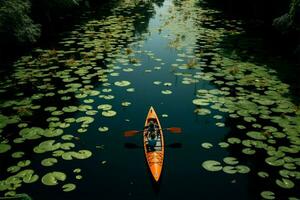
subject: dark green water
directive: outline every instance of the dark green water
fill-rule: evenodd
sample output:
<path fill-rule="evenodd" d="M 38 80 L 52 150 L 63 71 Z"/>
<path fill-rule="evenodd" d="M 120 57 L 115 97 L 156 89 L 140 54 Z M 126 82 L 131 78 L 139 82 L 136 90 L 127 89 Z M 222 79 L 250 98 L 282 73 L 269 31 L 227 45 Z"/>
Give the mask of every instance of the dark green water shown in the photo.
<path fill-rule="evenodd" d="M 40 178 L 32 183 L 22 183 L 16 188 L 16 193 L 27 193 L 35 199 L 177 199 L 261 199 L 261 191 L 273 191 L 277 199 L 299 198 L 299 159 L 297 155 L 300 149 L 299 142 L 300 113 L 298 107 L 291 102 L 289 86 L 278 79 L 275 71 L 254 62 L 242 60 L 233 52 L 229 54 L 227 49 L 221 48 L 224 37 L 243 33 L 242 23 L 238 21 L 221 21 L 213 18 L 219 12 L 198 7 L 193 0 L 182 3 L 166 0 L 160 7 L 151 2 L 135 4 L 123 1 L 113 10 L 112 15 L 100 20 L 95 19 L 77 27 L 73 32 L 67 33 L 57 50 L 38 50 L 32 53 L 33 57 L 20 59 L 16 64 L 17 69 L 1 83 L 1 134 L 8 139 L 1 143 L 0 188 L 1 194 L 15 190 L 6 185 L 9 177 L 19 172 L 6 172 L 8 167 L 16 165 L 23 160 L 31 160 L 30 164 L 19 170 L 32 169 Z M 179 126 L 184 130 L 182 134 L 165 133 L 166 146 L 163 173 L 159 184 L 153 183 L 145 161 L 141 134 L 126 139 L 122 132 L 133 129 L 141 130 L 150 105 L 154 107 L 159 116 L 163 127 Z M 57 171 L 67 174 L 65 180 L 49 186 L 42 183 L 42 178 L 46 173 Z M 88 150 L 93 154 L 85 159 L 78 159 L 75 155 L 71 161 L 67 155 L 54 157 L 53 153 L 58 150 L 71 151 Z M 45 152 L 35 153 L 34 148 L 47 139 L 62 143 L 70 142 L 69 148 L 58 144 L 59 148 L 45 147 Z M 207 160 L 216 160 L 231 170 L 207 171 L 201 164 Z M 247 166 L 250 171 L 237 170 L 236 164 L 225 164 L 222 159 L 229 156 L 236 158 L 241 166 Z M 117 114 L 108 118 L 98 105 L 109 104 Z M 52 166 L 41 166 L 42 159 L 55 157 L 59 161 Z M 62 186 L 67 183 L 76 184 L 76 189 L 70 192 L 64 192 Z M 24 127 L 52 128 L 49 134 Z M 20 158 L 12 158 L 11 154 L 18 151 L 26 153 Z M 91 117 L 94 121 L 81 123 L 82 116 Z M 76 179 L 77 173 L 72 171 L 80 167 L 82 179 Z M 209 150 L 201 146 L 205 141 L 213 145 Z M 270 176 L 264 179 L 256 174 L 263 171 Z M 245 148 L 256 151 L 255 154 L 242 153 Z M 98 127 L 109 127 L 108 131 L 104 132 L 99 131 Z M 62 135 L 74 135 L 69 142 Z M 26 138 L 23 142 L 17 144 L 15 138 Z M 56 135 L 52 132 L 63 129 L 63 133 Z M 131 102 L 130 106 L 122 106 L 122 102 Z M 282 178 L 289 179 L 282 184 L 278 183 Z M 229 147 L 221 147 L 220 142 L 225 142 Z M 122 87 L 117 84 L 121 81 L 127 81 Z M 69 111 L 66 106 L 75 106 Z M 12 116 L 12 121 L 3 116 Z M 264 163 L 269 156 L 271 161 Z M 19 175 L 16 180 L 25 178 Z M 293 188 L 288 180 L 294 182 Z M 13 185 L 19 185 L 10 179 Z M 74 82 L 78 85 L 67 85 Z"/>

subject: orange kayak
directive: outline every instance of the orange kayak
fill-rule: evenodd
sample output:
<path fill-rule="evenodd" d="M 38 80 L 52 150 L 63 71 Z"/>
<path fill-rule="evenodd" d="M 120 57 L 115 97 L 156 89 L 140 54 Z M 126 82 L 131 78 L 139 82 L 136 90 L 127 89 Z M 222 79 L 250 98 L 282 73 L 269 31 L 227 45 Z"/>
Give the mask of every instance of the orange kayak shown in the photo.
<path fill-rule="evenodd" d="M 157 133 L 156 141 L 155 145 L 150 146 L 149 143 L 150 139 L 148 136 L 147 130 L 146 128 L 143 134 L 145 136 L 143 137 L 144 143 L 144 150 L 148 165 L 152 175 L 156 182 L 158 182 L 160 178 L 162 170 L 163 165 L 164 153 L 164 141 L 162 128 L 157 115 L 153 107 L 152 106 L 149 110 L 145 123 L 145 127 L 149 126 L 150 121 L 152 121 L 156 124 L 158 129 Z"/>

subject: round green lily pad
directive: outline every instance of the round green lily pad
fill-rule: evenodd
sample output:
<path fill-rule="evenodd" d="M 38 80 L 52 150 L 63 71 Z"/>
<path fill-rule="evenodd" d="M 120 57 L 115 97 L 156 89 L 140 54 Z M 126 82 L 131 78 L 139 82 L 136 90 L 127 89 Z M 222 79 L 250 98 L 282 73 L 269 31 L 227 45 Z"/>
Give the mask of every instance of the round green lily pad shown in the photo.
<path fill-rule="evenodd" d="M 225 148 L 229 147 L 229 144 L 225 142 L 221 142 L 218 144 L 221 148 Z"/>
<path fill-rule="evenodd" d="M 226 173 L 230 174 L 234 174 L 238 171 L 234 168 L 236 167 L 230 166 L 224 166 L 222 170 Z"/>
<path fill-rule="evenodd" d="M 243 174 L 245 174 L 250 172 L 250 168 L 248 166 L 242 165 L 238 165 L 237 167 L 236 165 L 237 172 Z"/>
<path fill-rule="evenodd" d="M 202 143 L 201 146 L 206 149 L 209 149 L 214 146 L 210 143 L 206 142 L 204 143 Z"/>
<path fill-rule="evenodd" d="M 79 168 L 77 168 L 72 171 L 75 173 L 80 173 L 81 171 L 81 169 Z"/>
<path fill-rule="evenodd" d="M 76 189 L 76 185 L 71 183 L 67 184 L 66 184 L 62 186 L 64 192 L 68 192 L 72 191 Z"/>
<path fill-rule="evenodd" d="M 21 168 L 20 166 L 12 166 L 7 168 L 7 172 L 14 173 L 18 172 Z"/>
<path fill-rule="evenodd" d="M 208 171 L 218 171 L 222 170 L 222 167 L 220 162 L 213 160 L 206 160 L 208 161 L 204 161 L 202 164 L 202 167 Z"/>
<path fill-rule="evenodd" d="M 12 147 L 8 144 L 0 143 L 0 153 L 4 153 L 10 150 L 11 148 Z"/>
<path fill-rule="evenodd" d="M 294 187 L 295 186 L 294 182 L 288 179 L 284 178 L 283 177 L 280 181 L 280 179 L 276 179 L 276 184 L 282 188 L 286 189 L 290 189 Z"/>
<path fill-rule="evenodd" d="M 261 198 L 262 197 L 265 199 L 270 200 L 275 199 L 275 194 L 273 192 L 269 191 L 264 191 L 259 194 L 261 194 Z"/>
<path fill-rule="evenodd" d="M 116 111 L 110 110 L 106 110 L 108 111 L 103 111 L 102 114 L 103 116 L 108 117 L 112 117 L 116 115 L 117 114 Z"/>
<path fill-rule="evenodd" d="M 129 86 L 131 83 L 128 81 L 118 81 L 114 83 L 116 86 L 122 87 Z"/>
<path fill-rule="evenodd" d="M 209 102 L 205 99 L 195 99 L 191 102 L 194 104 L 198 106 L 204 106 L 209 105 Z"/>
<path fill-rule="evenodd" d="M 65 136 L 64 134 L 61 138 L 64 140 L 71 140 L 75 137 L 73 135 L 67 134 Z"/>
<path fill-rule="evenodd" d="M 231 165 L 235 165 L 239 163 L 239 161 L 234 157 L 226 157 L 222 160 L 227 164 Z"/>
<path fill-rule="evenodd" d="M 131 105 L 131 102 L 122 102 L 121 104 L 122 106 L 127 107 Z"/>
<path fill-rule="evenodd" d="M 54 171 L 55 172 L 50 172 L 46 174 L 42 177 L 42 183 L 49 186 L 53 186 L 58 184 L 58 181 L 65 181 L 66 179 L 66 174 L 62 172 Z"/>
<path fill-rule="evenodd" d="M 41 162 L 41 165 L 46 166 L 52 166 L 59 161 L 55 158 L 45 158 L 47 159 L 43 159 Z"/>
<path fill-rule="evenodd" d="M 112 108 L 112 106 L 108 104 L 102 104 L 97 107 L 97 108 L 101 110 L 111 110 Z"/>
<path fill-rule="evenodd" d="M 108 127 L 104 126 L 103 127 L 99 127 L 98 130 L 101 132 L 106 132 L 110 129 Z"/>
<path fill-rule="evenodd" d="M 270 177 L 269 176 L 269 174 L 267 172 L 261 171 L 257 173 L 259 177 L 264 178 Z"/>
<path fill-rule="evenodd" d="M 261 140 L 266 140 L 267 139 L 265 135 L 264 135 L 260 132 L 255 131 L 252 131 L 245 133 L 250 137 L 254 139 Z"/>
<path fill-rule="evenodd" d="M 161 93 L 166 95 L 171 94 L 172 94 L 172 91 L 170 90 L 162 90 Z"/>
<path fill-rule="evenodd" d="M 20 167 L 26 167 L 30 165 L 31 163 L 31 161 L 29 160 L 23 160 L 25 161 L 20 161 L 16 164 Z"/>

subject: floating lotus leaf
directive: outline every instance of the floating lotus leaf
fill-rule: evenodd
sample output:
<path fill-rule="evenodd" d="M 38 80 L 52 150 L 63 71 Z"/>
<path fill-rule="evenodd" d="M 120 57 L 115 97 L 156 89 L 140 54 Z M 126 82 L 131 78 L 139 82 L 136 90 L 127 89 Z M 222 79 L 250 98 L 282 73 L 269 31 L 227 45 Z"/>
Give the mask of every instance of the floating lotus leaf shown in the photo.
<path fill-rule="evenodd" d="M 85 114 L 90 115 L 95 115 L 99 112 L 95 110 L 90 110 L 85 112 L 87 113 Z"/>
<path fill-rule="evenodd" d="M 88 124 L 92 123 L 94 120 L 94 118 L 87 116 L 83 116 L 85 117 L 80 117 L 77 119 L 76 120 L 77 123 L 81 123 Z"/>
<path fill-rule="evenodd" d="M 131 83 L 128 81 L 118 81 L 114 83 L 116 86 L 122 87 L 129 86 Z"/>
<path fill-rule="evenodd" d="M 229 144 L 225 142 L 221 142 L 218 144 L 221 148 L 225 148 L 229 147 Z"/>
<path fill-rule="evenodd" d="M 77 175 L 74 177 L 78 180 L 81 180 L 82 178 L 82 176 L 81 175 Z"/>
<path fill-rule="evenodd" d="M 66 184 L 62 186 L 64 192 L 68 192 L 72 191 L 76 189 L 76 185 L 71 183 L 67 184 Z"/>
<path fill-rule="evenodd" d="M 87 129 L 85 128 L 80 128 L 76 131 L 79 133 L 83 133 L 87 132 Z"/>
<path fill-rule="evenodd" d="M 42 135 L 46 137 L 55 137 L 59 136 L 63 134 L 63 130 L 62 129 L 48 128 L 50 129 L 45 129 Z"/>
<path fill-rule="evenodd" d="M 106 132 L 110 129 L 109 128 L 104 126 L 105 127 L 100 127 L 97 129 L 101 132 Z"/>
<path fill-rule="evenodd" d="M 14 173 L 18 172 L 21 168 L 20 166 L 12 166 L 7 168 L 7 172 Z"/>
<path fill-rule="evenodd" d="M 44 153 L 50 151 L 54 151 L 58 149 L 59 149 L 61 144 L 59 143 L 54 144 L 55 142 L 55 140 L 49 140 L 42 142 L 32 150 L 36 153 Z"/>
<path fill-rule="evenodd" d="M 94 103 L 94 100 L 92 99 L 84 99 L 83 102 L 88 104 L 93 103 Z"/>
<path fill-rule="evenodd" d="M 63 135 L 61 138 L 64 140 L 71 140 L 75 137 L 73 135 L 67 134 L 68 135 Z"/>
<path fill-rule="evenodd" d="M 14 191 L 11 191 L 7 192 L 3 195 L 6 197 L 15 197 L 16 196 L 16 192 Z"/>
<path fill-rule="evenodd" d="M 251 155 L 255 154 L 257 152 L 253 149 L 249 148 L 244 148 L 242 151 L 244 154 Z"/>
<path fill-rule="evenodd" d="M 232 137 L 230 138 L 228 138 L 227 141 L 228 143 L 233 144 L 240 144 L 241 142 L 242 141 L 238 138 Z"/>
<path fill-rule="evenodd" d="M 81 171 L 81 169 L 79 168 L 77 168 L 72 171 L 75 173 L 80 173 Z"/>
<path fill-rule="evenodd" d="M 153 84 L 158 85 L 159 85 L 163 82 L 159 81 L 154 81 Z"/>
<path fill-rule="evenodd" d="M 242 165 L 237 165 L 236 168 L 238 173 L 240 173 L 245 174 L 250 172 L 250 168 L 248 166 Z"/>
<path fill-rule="evenodd" d="M 12 147 L 8 144 L 2 143 L 0 143 L 0 153 L 4 153 L 10 150 L 11 148 Z"/>
<path fill-rule="evenodd" d="M 65 152 L 62 150 L 58 150 L 56 151 L 55 151 L 51 154 L 55 157 L 59 157 L 62 156 Z"/>
<path fill-rule="evenodd" d="M 267 172 L 261 171 L 257 173 L 259 177 L 264 178 L 270 177 L 269 176 L 269 174 Z"/>
<path fill-rule="evenodd" d="M 11 156 L 14 158 L 19 158 L 24 157 L 22 156 L 26 153 L 20 151 L 18 152 L 14 152 Z"/>
<path fill-rule="evenodd" d="M 286 189 L 290 189 L 294 187 L 295 186 L 294 182 L 288 179 L 284 178 L 283 177 L 280 181 L 280 179 L 276 179 L 276 184 L 282 188 Z"/>
<path fill-rule="evenodd" d="M 206 149 L 209 149 L 214 146 L 210 143 L 204 142 L 206 143 L 202 143 L 201 146 Z"/>
<path fill-rule="evenodd" d="M 220 115 L 216 115 L 214 116 L 212 117 L 219 120 L 223 118 L 224 117 Z"/>
<path fill-rule="evenodd" d="M 167 94 L 172 94 L 172 91 L 170 90 L 162 90 L 161 93 L 164 94 L 169 95 Z"/>
<path fill-rule="evenodd" d="M 222 160 L 227 164 L 231 165 L 235 165 L 239 163 L 237 159 L 234 157 L 226 157 Z"/>
<path fill-rule="evenodd" d="M 43 159 L 41 162 L 41 165 L 46 166 L 52 166 L 59 161 L 55 158 L 45 158 L 47 159 Z"/>
<path fill-rule="evenodd" d="M 25 138 L 16 138 L 12 141 L 15 143 L 20 144 L 18 143 L 23 143 L 25 140 Z"/>
<path fill-rule="evenodd" d="M 208 161 L 204 161 L 202 164 L 202 167 L 208 171 L 218 171 L 222 170 L 222 167 L 220 162 L 212 160 L 206 160 Z"/>
<path fill-rule="evenodd" d="M 62 111 L 54 111 L 50 114 L 54 116 L 59 116 L 64 114 L 64 112 Z"/>
<path fill-rule="evenodd" d="M 87 150 L 81 150 L 73 156 L 78 159 L 87 159 L 87 158 L 91 157 L 92 153 L 91 151 Z"/>
<path fill-rule="evenodd" d="M 42 177 L 42 183 L 48 186 L 53 186 L 58 184 L 58 181 L 65 181 L 66 177 L 66 174 L 62 172 L 54 171 L 55 172 L 51 172 L 46 174 Z"/>
<path fill-rule="evenodd" d="M 19 133 L 19 135 L 25 139 L 32 140 L 40 138 L 44 133 L 44 129 L 37 127 L 33 127 L 31 128 L 26 128 L 22 129 Z"/>
<path fill-rule="evenodd" d="M 68 113 L 75 112 L 78 110 L 78 107 L 74 106 L 67 106 L 69 107 L 64 107 L 62 110 L 65 112 L 70 112 Z"/>
<path fill-rule="evenodd" d="M 111 110 L 112 109 L 112 105 L 108 104 L 101 104 L 103 105 L 99 105 L 97 108 L 100 110 Z"/>
<path fill-rule="evenodd" d="M 29 160 L 23 160 L 25 161 L 20 161 L 16 164 L 20 167 L 26 167 L 30 165 L 31 163 L 31 161 Z"/>
<path fill-rule="evenodd" d="M 269 191 L 264 191 L 260 193 L 261 197 L 263 197 L 265 199 L 270 200 L 275 199 L 275 194 L 273 192 Z"/>
<path fill-rule="evenodd" d="M 70 150 L 70 149 L 75 147 L 75 144 L 73 143 L 62 143 L 60 146 L 61 149 L 66 150 Z"/>
<path fill-rule="evenodd" d="M 221 122 L 217 122 L 216 125 L 216 126 L 221 127 L 225 127 L 225 124 Z"/>
<path fill-rule="evenodd" d="M 36 174 L 31 174 L 30 173 L 26 174 L 23 178 L 23 182 L 26 183 L 32 183 L 36 182 L 39 178 L 40 177 Z"/>
<path fill-rule="evenodd" d="M 127 107 L 131 105 L 131 102 L 122 102 L 121 104 L 122 106 Z"/>
<path fill-rule="evenodd" d="M 282 159 L 277 158 L 279 157 L 269 157 L 265 159 L 265 162 L 270 165 L 273 166 L 280 166 L 284 165 L 284 162 L 286 162 Z"/>
<path fill-rule="evenodd" d="M 198 106 L 205 106 L 209 105 L 209 104 L 208 100 L 204 99 L 195 99 L 191 102 L 194 102 L 192 103 Z"/>
<path fill-rule="evenodd" d="M 125 90 L 128 92 L 135 92 L 135 89 L 133 88 L 129 88 Z"/>
<path fill-rule="evenodd" d="M 196 109 L 193 111 L 199 115 L 207 115 L 211 114 L 211 111 L 208 109 L 202 108 L 200 109 Z"/>
<path fill-rule="evenodd" d="M 261 140 L 265 140 L 268 138 L 261 132 L 254 131 L 250 131 L 246 133 L 248 136 L 254 139 Z"/>
<path fill-rule="evenodd" d="M 103 116 L 108 117 L 112 117 L 116 115 L 117 114 L 116 111 L 110 110 L 106 110 L 108 111 L 103 111 L 102 114 Z"/>
<path fill-rule="evenodd" d="M 225 168 L 224 166 L 222 170 L 226 173 L 230 174 L 234 174 L 238 171 L 234 168 L 236 167 L 230 166 L 225 166 Z"/>
<path fill-rule="evenodd" d="M 293 163 L 287 163 L 283 165 L 284 167 L 285 168 L 291 170 L 296 170 L 297 168 L 295 164 Z"/>
<path fill-rule="evenodd" d="M 77 153 L 72 151 L 70 152 L 63 152 L 63 154 L 61 155 L 64 160 L 73 160 L 73 155 Z"/>
<path fill-rule="evenodd" d="M 272 135 L 273 137 L 278 138 L 283 138 L 287 136 L 283 133 L 279 132 L 273 132 Z"/>

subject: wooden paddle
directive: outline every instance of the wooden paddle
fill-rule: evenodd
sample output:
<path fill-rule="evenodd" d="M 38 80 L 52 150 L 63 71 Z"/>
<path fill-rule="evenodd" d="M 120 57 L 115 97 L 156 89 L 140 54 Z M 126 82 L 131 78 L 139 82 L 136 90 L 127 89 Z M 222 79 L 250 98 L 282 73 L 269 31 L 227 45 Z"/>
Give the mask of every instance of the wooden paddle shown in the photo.
<path fill-rule="evenodd" d="M 125 137 L 130 137 L 135 135 L 139 133 L 145 131 L 143 130 L 128 130 L 130 131 L 125 131 L 124 134 Z M 161 129 L 163 130 L 167 130 L 171 132 L 172 133 L 181 133 L 182 131 L 182 129 L 178 127 L 172 127 L 168 128 Z"/>

